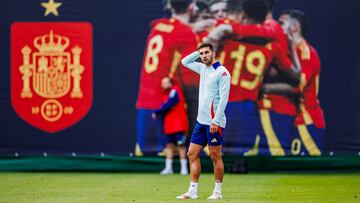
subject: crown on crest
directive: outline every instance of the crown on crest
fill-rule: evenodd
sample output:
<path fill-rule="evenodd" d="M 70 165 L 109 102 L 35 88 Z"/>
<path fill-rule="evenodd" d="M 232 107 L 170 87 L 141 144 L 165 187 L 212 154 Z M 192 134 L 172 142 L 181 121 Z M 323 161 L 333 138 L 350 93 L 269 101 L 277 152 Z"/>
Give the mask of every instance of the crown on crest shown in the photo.
<path fill-rule="evenodd" d="M 34 46 L 41 52 L 63 52 L 69 45 L 69 38 L 55 34 L 54 35 L 53 30 L 51 30 L 49 34 L 44 34 L 46 35 L 39 36 L 34 39 Z"/>

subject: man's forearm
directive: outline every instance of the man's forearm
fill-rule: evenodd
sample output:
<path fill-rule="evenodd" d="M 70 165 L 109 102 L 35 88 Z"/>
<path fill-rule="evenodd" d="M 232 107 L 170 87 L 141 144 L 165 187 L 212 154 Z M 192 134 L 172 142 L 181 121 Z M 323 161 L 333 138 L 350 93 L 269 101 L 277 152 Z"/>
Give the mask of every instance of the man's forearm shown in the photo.
<path fill-rule="evenodd" d="M 183 65 L 189 68 L 188 66 L 192 63 L 196 61 L 200 56 L 200 55 L 199 51 L 196 51 L 192 53 L 182 59 L 181 61 Z"/>
<path fill-rule="evenodd" d="M 220 86 L 219 90 L 220 94 L 220 98 L 215 115 L 212 122 L 215 124 L 219 125 L 220 123 L 218 119 L 219 119 L 224 112 L 227 105 L 230 89 L 230 74 L 226 75 L 228 76 L 222 76 L 222 78 L 220 82 Z"/>
<path fill-rule="evenodd" d="M 270 40 L 275 40 L 275 35 L 274 31 L 267 26 L 263 25 L 262 26 L 256 25 L 250 25 L 234 24 L 236 25 L 232 25 L 232 33 L 242 38 L 253 37 L 266 38 Z"/>
<path fill-rule="evenodd" d="M 179 97 L 177 93 L 175 93 L 174 96 L 169 98 L 161 107 L 162 108 L 157 109 L 154 113 L 157 115 L 164 114 L 166 113 L 175 106 L 179 103 Z"/>
<path fill-rule="evenodd" d="M 301 72 L 301 64 L 297 53 L 296 50 L 295 46 L 292 44 L 291 43 L 290 49 L 290 53 L 292 61 L 293 61 L 294 67 L 297 71 L 297 72 Z"/>
<path fill-rule="evenodd" d="M 272 84 L 266 84 L 262 86 L 262 89 L 264 93 L 270 93 L 283 95 L 288 96 L 294 96 L 298 94 L 299 93 L 296 88 L 295 88 L 288 84 L 284 83 L 274 83 Z"/>
<path fill-rule="evenodd" d="M 290 53 L 290 58 L 292 62 L 292 66 L 290 70 L 287 73 L 293 81 L 293 85 L 297 87 L 300 82 L 301 68 L 301 64 L 299 58 L 297 54 L 296 49 L 292 42 L 290 40 L 290 45 L 289 49 Z"/>
<path fill-rule="evenodd" d="M 215 112 L 215 117 L 213 118 L 212 123 L 217 124 L 215 125 L 220 125 L 220 121 L 219 123 L 218 119 L 220 116 L 220 115 L 224 113 L 228 100 L 227 98 L 221 98 L 218 105 L 216 113 Z"/>
<path fill-rule="evenodd" d="M 201 67 L 201 63 L 195 62 L 200 56 L 199 50 L 194 52 L 185 57 L 181 60 L 182 64 L 189 69 L 199 74 L 200 74 Z"/>

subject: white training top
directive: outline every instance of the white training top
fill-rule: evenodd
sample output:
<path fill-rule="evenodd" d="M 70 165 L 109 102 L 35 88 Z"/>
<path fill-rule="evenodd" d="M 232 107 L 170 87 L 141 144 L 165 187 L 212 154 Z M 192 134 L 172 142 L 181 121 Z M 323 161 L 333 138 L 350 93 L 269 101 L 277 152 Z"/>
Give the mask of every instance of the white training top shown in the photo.
<path fill-rule="evenodd" d="M 199 101 L 197 121 L 201 124 L 205 125 L 209 125 L 213 123 L 222 127 L 225 128 L 226 124 L 226 118 L 224 113 L 228 100 L 230 88 L 230 75 L 227 69 L 218 62 L 214 63 L 213 65 L 208 67 L 204 63 L 195 62 L 200 56 L 199 51 L 195 51 L 181 60 L 182 64 L 186 67 L 200 75 Z"/>

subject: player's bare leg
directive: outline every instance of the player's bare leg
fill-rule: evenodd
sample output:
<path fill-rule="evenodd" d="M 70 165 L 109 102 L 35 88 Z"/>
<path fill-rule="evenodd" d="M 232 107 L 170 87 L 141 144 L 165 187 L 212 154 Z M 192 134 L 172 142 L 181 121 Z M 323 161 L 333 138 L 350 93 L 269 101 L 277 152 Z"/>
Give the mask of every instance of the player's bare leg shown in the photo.
<path fill-rule="evenodd" d="M 224 166 L 223 161 L 221 156 L 221 152 L 222 146 L 220 145 L 218 146 L 209 146 L 209 148 L 211 159 L 213 163 L 214 168 L 215 186 L 213 193 L 208 199 L 222 199 L 222 193 L 221 191 L 224 173 Z"/>
<path fill-rule="evenodd" d="M 223 183 L 224 170 L 224 166 L 223 161 L 221 156 L 221 152 L 222 146 L 220 145 L 218 146 L 209 146 L 209 150 L 212 162 L 213 162 L 214 170 L 215 182 Z"/>
<path fill-rule="evenodd" d="M 198 199 L 198 192 L 197 187 L 198 189 L 198 183 L 200 175 L 201 170 L 200 155 L 201 152 L 204 146 L 192 143 L 191 142 L 189 149 L 188 153 L 187 153 L 190 164 L 191 183 L 190 184 L 188 192 L 180 196 L 176 197 L 178 199 Z"/>
<path fill-rule="evenodd" d="M 191 143 L 189 148 L 188 155 L 187 153 L 190 164 L 190 167 L 191 181 L 197 183 L 198 183 L 200 175 L 201 169 L 200 154 L 204 146 L 192 143 Z"/>
<path fill-rule="evenodd" d="M 186 154 L 186 147 L 184 145 L 180 145 L 179 147 L 179 151 L 180 161 L 181 167 L 180 174 L 183 175 L 188 175 L 187 157 Z"/>
<path fill-rule="evenodd" d="M 160 174 L 165 175 L 169 174 L 173 174 L 173 167 L 172 167 L 174 152 L 174 144 L 172 143 L 167 143 L 166 148 L 166 154 L 165 167 L 160 173 Z"/>

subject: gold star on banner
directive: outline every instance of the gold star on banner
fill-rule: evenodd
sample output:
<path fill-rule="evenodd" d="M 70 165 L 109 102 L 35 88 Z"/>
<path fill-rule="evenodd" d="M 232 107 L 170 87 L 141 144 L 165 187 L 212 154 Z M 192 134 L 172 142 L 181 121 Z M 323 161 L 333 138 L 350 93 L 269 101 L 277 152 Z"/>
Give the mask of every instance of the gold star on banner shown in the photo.
<path fill-rule="evenodd" d="M 48 16 L 50 14 L 54 14 L 52 15 L 58 16 L 58 10 L 57 12 L 58 7 L 59 7 L 63 4 L 59 2 L 58 3 L 53 0 L 49 0 L 46 4 L 46 2 L 41 3 L 41 6 L 45 8 L 46 10 L 44 16 Z"/>

